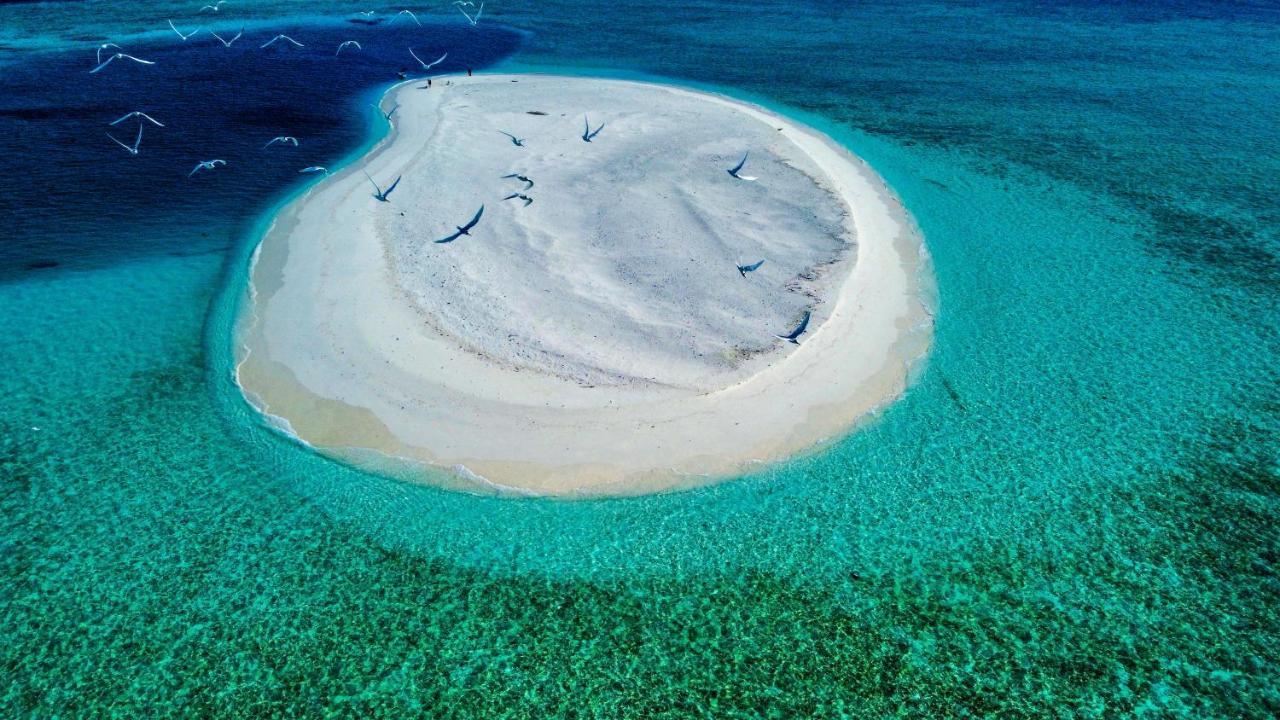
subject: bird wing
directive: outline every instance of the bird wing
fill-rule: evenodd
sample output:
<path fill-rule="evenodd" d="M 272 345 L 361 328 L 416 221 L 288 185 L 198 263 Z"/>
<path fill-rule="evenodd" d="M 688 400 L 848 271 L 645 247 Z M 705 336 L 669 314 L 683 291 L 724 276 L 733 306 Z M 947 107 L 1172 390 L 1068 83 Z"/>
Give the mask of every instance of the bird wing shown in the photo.
<path fill-rule="evenodd" d="M 604 128 L 606 123 L 602 123 L 595 131 L 590 133 L 589 138 L 593 138 Z"/>
<path fill-rule="evenodd" d="M 371 184 L 375 187 L 375 191 L 378 196 L 382 196 L 383 194 L 381 188 L 377 184 L 367 172 L 362 170 Z"/>
<path fill-rule="evenodd" d="M 735 167 L 728 171 L 732 175 L 736 176 L 739 171 L 743 168 L 747 159 L 747 154 L 744 154 L 743 158 L 740 161 Z"/>
<path fill-rule="evenodd" d="M 479 209 L 472 219 L 467 224 L 462 227 L 463 231 L 469 230 L 477 224 L 481 217 L 484 211 L 484 207 L 482 204 Z"/>
<path fill-rule="evenodd" d="M 409 48 L 409 52 L 418 63 L 423 66 L 424 69 L 427 69 L 428 66 L 416 55 L 412 48 Z"/>
<path fill-rule="evenodd" d="M 96 62 L 101 63 L 101 50 L 109 48 L 114 48 L 118 50 L 123 49 L 119 45 L 112 43 L 106 43 L 99 46 L 96 53 Z"/>
<path fill-rule="evenodd" d="M 189 177 L 193 176 L 197 172 L 202 168 L 206 167 L 206 164 L 202 162 L 196 164 L 192 171 L 189 173 Z"/>
<path fill-rule="evenodd" d="M 133 150 L 136 152 L 140 144 L 142 138 L 144 125 L 139 122 L 138 131 L 133 148 Z"/>
<path fill-rule="evenodd" d="M 384 198 L 389 196 L 399 183 L 402 176 L 398 176 L 388 189 L 383 194 Z"/>
<path fill-rule="evenodd" d="M 753 264 L 744 266 L 741 268 L 745 271 L 750 272 L 757 270 L 764 264 L 764 259 Z"/>
<path fill-rule="evenodd" d="M 504 202 L 506 200 L 515 199 L 521 196 L 520 195 L 519 193 L 513 193 L 503 198 Z"/>
<path fill-rule="evenodd" d="M 135 112 L 131 112 L 110 123 L 113 126 L 118 124 L 123 121 L 135 116 L 140 113 Z"/>
<path fill-rule="evenodd" d="M 98 72 L 104 68 L 108 65 L 118 57 L 118 55 L 112 55 L 105 61 L 101 63 L 96 67 L 90 71 L 90 74 L 94 74 Z"/>
<path fill-rule="evenodd" d="M 451 242 L 455 240 L 463 234 L 459 231 L 458 231 L 444 238 L 434 241 L 434 243 L 439 244 L 447 243 Z"/>
<path fill-rule="evenodd" d="M 280 36 L 297 47 L 305 47 L 305 45 L 287 36 Z"/>
<path fill-rule="evenodd" d="M 132 151 L 132 148 L 115 138 L 109 133 L 107 133 L 107 136 L 119 145 L 127 150 Z"/>
<path fill-rule="evenodd" d="M 448 53 L 447 50 L 444 54 L 434 61 L 426 65 L 426 69 L 429 69 L 442 62 L 447 58 Z"/>
<path fill-rule="evenodd" d="M 283 36 L 277 35 L 277 36 L 268 41 L 259 47 L 260 49 L 264 49 L 268 47 L 274 43 Z"/>
<path fill-rule="evenodd" d="M 516 173 L 510 173 L 512 174 L 505 175 L 500 178 L 501 179 L 518 178 L 520 174 Z"/>
<path fill-rule="evenodd" d="M 589 120 L 589 116 L 584 116 L 584 129 L 583 138 L 587 140 L 590 136 Z"/>
<path fill-rule="evenodd" d="M 121 57 L 141 64 L 148 65 L 152 65 L 157 64 L 153 61 L 150 61 L 141 59 L 131 55 L 121 53 L 116 55 L 116 57 Z"/>
<path fill-rule="evenodd" d="M 798 326 L 788 335 L 784 337 L 794 340 L 806 331 L 811 315 L 811 311 L 806 310 L 802 319 Z"/>

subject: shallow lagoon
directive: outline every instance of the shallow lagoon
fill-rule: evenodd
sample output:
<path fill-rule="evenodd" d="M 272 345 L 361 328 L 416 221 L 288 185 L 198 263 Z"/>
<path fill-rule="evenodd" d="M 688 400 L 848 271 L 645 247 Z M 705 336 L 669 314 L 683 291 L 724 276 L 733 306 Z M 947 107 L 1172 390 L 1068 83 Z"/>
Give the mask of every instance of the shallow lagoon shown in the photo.
<path fill-rule="evenodd" d="M 807 14 L 777 3 L 735 11 L 704 2 L 678 12 L 619 7 L 607 19 L 628 32 L 582 32 L 588 18 L 568 2 L 527 10 L 489 8 L 494 17 L 534 33 L 503 67 L 553 66 L 654 73 L 783 108 L 845 143 L 889 180 L 919 221 L 934 259 L 941 303 L 933 356 L 912 391 L 877 422 L 819 456 L 714 488 L 635 500 L 583 503 L 481 499 L 401 483 L 329 463 L 260 426 L 228 385 L 228 286 L 261 219 L 296 186 L 293 164 L 259 164 L 186 192 L 188 136 L 178 128 L 132 159 L 95 134 L 131 105 L 78 75 L 89 53 L 7 57 L 0 106 L 3 248 L 0 438 L 3 663 L 10 678 L 2 702 L 20 715 L 118 710 L 399 714 L 451 704 L 456 715 L 551 714 L 572 706 L 600 714 L 647 716 L 713 707 L 721 714 L 1098 715 L 1268 716 L 1276 713 L 1277 398 L 1275 157 L 1261 153 L 1277 127 L 1274 17 L 1264 9 L 1177 4 L 1044 10 L 1026 3 L 845 8 L 823 3 Z M 320 165 L 356 152 L 378 122 L 362 94 L 395 77 L 323 74 L 285 57 L 279 80 L 329 103 L 291 121 L 330 144 L 309 146 Z M 248 109 L 209 129 L 251 160 L 279 116 L 256 90 L 200 96 L 202 82 L 188 82 L 171 117 L 222 117 L 228 102 Z M 157 176 L 134 159 L 173 168 L 166 205 L 143 200 L 117 179 Z M 54 5 L 4 7 L 6 33 L 19 34 L 72 12 Z M 459 34 L 479 68 L 516 50 L 520 37 L 491 28 L 484 44 Z M 79 181 L 45 197 L 22 189 L 58 187 L 45 173 L 74 171 Z M 221 67 L 189 68 L 165 81 L 229 78 Z M 335 44 L 352 29 L 308 29 Z M 181 51 L 172 35 L 154 49 L 162 58 Z"/>

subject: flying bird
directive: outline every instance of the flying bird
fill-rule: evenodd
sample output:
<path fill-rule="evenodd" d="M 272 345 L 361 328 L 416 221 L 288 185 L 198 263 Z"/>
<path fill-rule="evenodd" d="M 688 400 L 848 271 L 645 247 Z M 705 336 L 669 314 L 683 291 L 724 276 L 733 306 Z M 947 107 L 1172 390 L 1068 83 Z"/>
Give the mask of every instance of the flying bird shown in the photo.
<path fill-rule="evenodd" d="M 226 161 L 219 159 L 213 159 L 215 160 L 202 161 L 198 163 L 189 174 L 189 178 L 202 170 L 211 170 L 221 165 L 225 165 Z"/>
<path fill-rule="evenodd" d="M 482 2 L 476 12 L 476 15 L 473 17 L 466 12 L 460 5 L 458 7 L 459 11 L 464 15 L 473 27 L 477 25 L 483 12 L 484 7 L 484 3 Z"/>
<path fill-rule="evenodd" d="M 794 344 L 799 344 L 798 337 L 806 331 L 811 315 L 811 311 L 806 310 L 802 319 L 798 326 L 787 335 L 776 335 L 776 337 L 786 340 Z"/>
<path fill-rule="evenodd" d="M 178 30 L 171 20 L 167 20 L 168 23 L 173 31 L 180 37 L 182 41 L 186 41 L 191 37 L 199 33 L 204 28 L 198 27 L 192 31 L 185 34 Z"/>
<path fill-rule="evenodd" d="M 382 202 L 389 202 L 388 198 L 390 194 L 396 187 L 400 181 L 402 176 L 398 176 L 394 182 L 384 191 L 382 190 L 367 172 L 365 172 L 366 176 L 375 188 L 374 198 Z"/>
<path fill-rule="evenodd" d="M 277 143 L 291 145 L 297 148 L 298 144 L 298 141 L 296 137 L 290 136 L 277 136 L 264 145 L 264 149 Z"/>
<path fill-rule="evenodd" d="M 141 123 L 142 120 L 146 120 L 159 127 L 164 127 L 164 125 L 145 113 L 140 111 L 133 111 L 110 123 L 113 126 L 131 118 L 139 118 Z"/>
<path fill-rule="evenodd" d="M 470 236 L 469 230 L 477 224 L 481 217 L 484 211 L 484 207 L 482 204 L 479 209 L 472 219 L 464 225 L 455 227 L 456 232 L 442 239 L 434 241 L 436 244 L 449 243 L 464 235 Z"/>
<path fill-rule="evenodd" d="M 438 58 L 430 63 L 426 63 L 421 60 L 411 48 L 409 48 L 409 52 L 422 67 L 424 70 L 428 70 L 444 61 L 447 57 L 448 53 L 447 51 Z"/>
<path fill-rule="evenodd" d="M 454 0 L 453 4 L 460 7 L 465 6 L 475 7 L 475 4 L 469 0 Z"/>
<path fill-rule="evenodd" d="M 764 259 L 749 265 L 738 265 L 736 266 L 741 275 L 745 278 L 746 273 L 755 271 L 761 267 L 764 263 Z"/>
<path fill-rule="evenodd" d="M 106 60 L 90 71 L 90 74 L 95 74 L 117 59 L 127 59 L 140 64 L 149 65 L 154 65 L 156 62 L 141 59 L 124 53 L 115 53 Z"/>
<path fill-rule="evenodd" d="M 524 202 L 524 207 L 526 207 L 532 203 L 533 199 L 526 195 L 519 193 L 514 193 L 503 198 L 503 200 L 519 199 Z"/>
<path fill-rule="evenodd" d="M 591 142 L 594 137 L 602 130 L 605 125 L 603 122 L 595 131 L 590 131 L 589 119 L 584 115 L 584 132 L 581 139 L 586 142 Z"/>
<path fill-rule="evenodd" d="M 375 11 L 359 11 L 357 14 L 361 15 L 365 17 L 369 17 L 373 15 Z"/>
<path fill-rule="evenodd" d="M 102 60 L 101 56 L 104 49 L 113 48 L 119 50 L 123 50 L 122 47 L 114 43 L 105 43 L 98 46 L 96 53 L 96 63 L 101 64 Z"/>
<path fill-rule="evenodd" d="M 526 190 L 534 186 L 534 182 L 526 176 L 518 173 L 513 173 L 506 175 L 500 177 L 503 179 L 516 179 L 526 184 L 524 189 Z"/>
<path fill-rule="evenodd" d="M 352 40 L 342 42 L 338 47 L 335 56 L 339 55 L 345 48 L 354 46 L 358 50 L 362 50 L 362 47 L 359 42 Z"/>
<path fill-rule="evenodd" d="M 139 152 L 139 148 L 143 133 L 143 125 L 140 121 L 134 144 L 131 146 L 127 145 L 108 133 L 107 136 L 123 148 L 133 156 L 137 156 Z"/>
<path fill-rule="evenodd" d="M 515 146 L 520 147 L 524 147 L 524 140 L 504 131 L 498 131 L 502 134 L 507 136 Z"/>
<path fill-rule="evenodd" d="M 315 173 L 319 172 L 326 175 L 330 172 L 325 167 L 321 166 L 309 166 L 299 171 L 299 174 L 304 174 Z"/>
<path fill-rule="evenodd" d="M 416 24 L 420 26 L 422 25 L 415 14 L 411 11 L 407 9 L 403 9 L 393 18 L 393 22 L 401 16 L 404 15 L 408 15 Z"/>
<path fill-rule="evenodd" d="M 233 43 L 243 35 L 243 26 L 236 35 L 229 40 L 223 38 L 215 32 L 211 31 L 210 32 L 213 36 L 227 48 L 230 48 Z"/>
<path fill-rule="evenodd" d="M 205 5 L 199 9 L 199 13 L 203 13 L 207 10 L 214 12 L 218 12 L 220 10 L 220 6 L 228 0 L 217 0 L 214 4 L 210 5 Z"/>
<path fill-rule="evenodd" d="M 757 177 L 740 175 L 739 173 L 745 164 L 749 153 L 744 153 L 744 156 L 736 166 L 727 170 L 728 174 L 737 179 L 745 181 L 753 181 L 757 180 Z"/>
<path fill-rule="evenodd" d="M 260 46 L 260 49 L 265 49 L 280 40 L 284 40 L 299 48 L 306 46 L 300 43 L 288 36 L 283 34 L 278 34 L 267 42 Z"/>

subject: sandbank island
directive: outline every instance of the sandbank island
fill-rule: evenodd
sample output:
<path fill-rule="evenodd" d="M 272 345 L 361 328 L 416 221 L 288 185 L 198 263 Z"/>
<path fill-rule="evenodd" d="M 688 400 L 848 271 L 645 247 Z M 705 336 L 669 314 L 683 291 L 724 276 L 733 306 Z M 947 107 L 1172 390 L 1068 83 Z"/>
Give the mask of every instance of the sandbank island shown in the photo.
<path fill-rule="evenodd" d="M 911 364 L 926 353 L 932 333 L 927 255 L 908 215 L 870 168 L 826 137 L 777 114 L 724 97 L 651 83 L 537 75 L 490 75 L 413 81 L 396 86 L 382 101 L 394 127 L 367 157 L 323 180 L 280 212 L 256 253 L 238 332 L 238 380 L 247 398 L 276 424 L 322 452 L 356 463 L 391 466 L 425 481 L 480 491 L 587 496 L 636 494 L 692 485 L 737 474 L 833 440 L 904 392 Z M 792 333 L 809 317 L 797 344 L 778 338 Z"/>

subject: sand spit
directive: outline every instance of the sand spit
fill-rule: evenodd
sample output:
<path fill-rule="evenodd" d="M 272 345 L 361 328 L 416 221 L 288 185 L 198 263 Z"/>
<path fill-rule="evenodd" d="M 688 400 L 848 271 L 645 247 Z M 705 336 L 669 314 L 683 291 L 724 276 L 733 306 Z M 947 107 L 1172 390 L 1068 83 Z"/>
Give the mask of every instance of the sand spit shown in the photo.
<path fill-rule="evenodd" d="M 383 102 L 398 106 L 393 133 L 363 160 L 334 175 L 282 210 L 258 249 L 240 327 L 239 381 L 250 401 L 319 451 L 414 478 L 475 491 L 594 496 L 636 494 L 698 484 L 804 451 L 838 435 L 903 392 L 911 363 L 926 353 L 931 337 L 927 256 L 905 211 L 872 170 L 826 137 L 766 110 L 718 96 L 649 83 L 536 75 L 494 75 L 402 83 Z M 808 309 L 813 317 L 798 346 L 774 338 L 791 330 Z M 469 235 L 438 244 L 483 206 L 485 212 Z M 366 170 L 383 189 L 402 176 L 388 203 L 375 200 Z M 727 174 L 748 151 L 747 181 Z M 765 261 L 744 277 L 736 266 Z"/>

